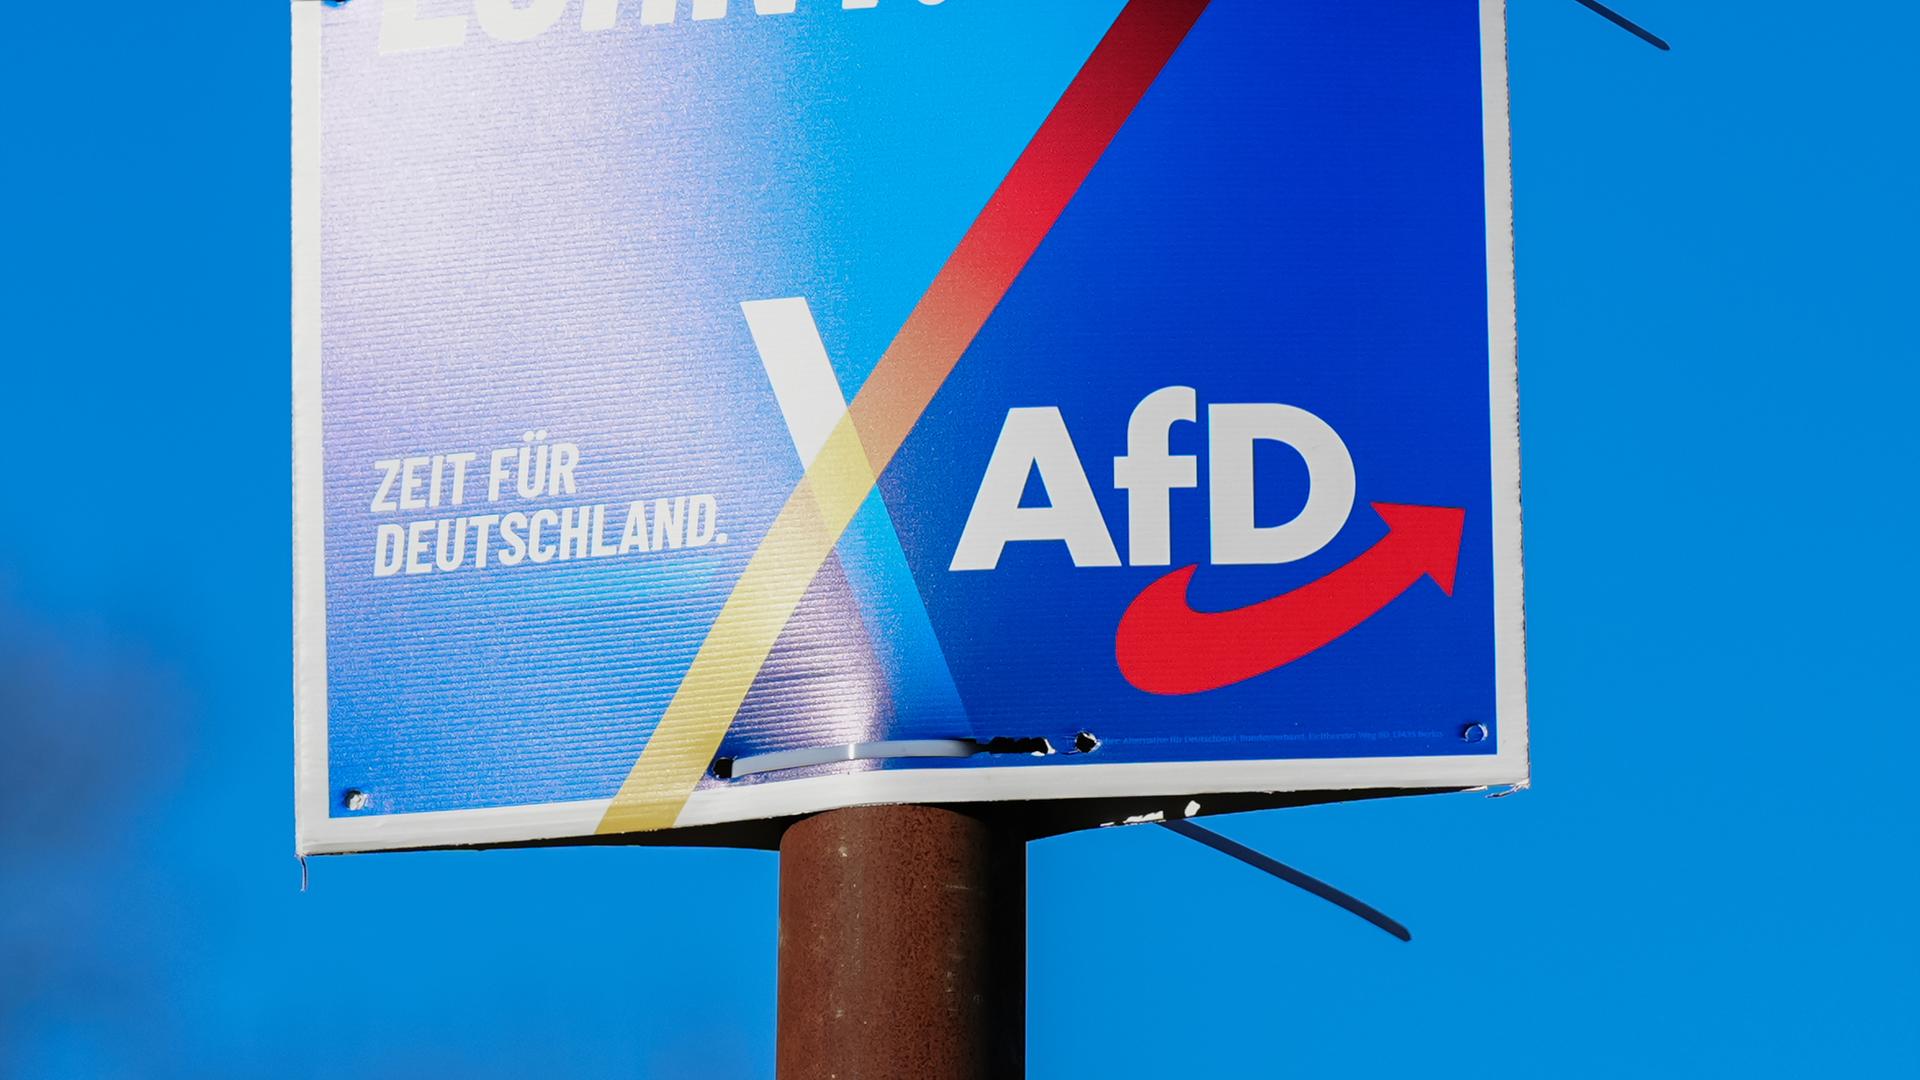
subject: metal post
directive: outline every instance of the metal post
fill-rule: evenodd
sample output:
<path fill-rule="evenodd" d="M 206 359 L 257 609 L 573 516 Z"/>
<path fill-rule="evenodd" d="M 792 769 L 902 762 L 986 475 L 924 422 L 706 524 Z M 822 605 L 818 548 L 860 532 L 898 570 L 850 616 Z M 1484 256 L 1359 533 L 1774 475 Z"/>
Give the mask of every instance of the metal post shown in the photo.
<path fill-rule="evenodd" d="M 780 1080 L 858 1080 L 1007 1078 L 1024 1074 L 1026 855 L 1024 837 L 984 812 L 919 806 L 843 808 L 804 819 L 789 827 L 781 841 L 777 1067 Z"/>

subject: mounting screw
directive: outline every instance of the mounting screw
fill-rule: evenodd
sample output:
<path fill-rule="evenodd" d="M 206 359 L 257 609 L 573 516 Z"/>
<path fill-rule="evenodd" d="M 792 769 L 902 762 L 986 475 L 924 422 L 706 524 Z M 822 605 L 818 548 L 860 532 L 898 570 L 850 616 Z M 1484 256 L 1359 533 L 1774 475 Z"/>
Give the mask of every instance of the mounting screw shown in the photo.
<path fill-rule="evenodd" d="M 1477 743 L 1483 741 L 1489 737 L 1490 731 L 1487 725 L 1483 723 L 1474 723 L 1464 727 L 1461 732 L 1461 739 L 1468 743 Z"/>
<path fill-rule="evenodd" d="M 366 809 L 370 804 L 370 797 L 368 793 L 357 789 L 347 789 L 343 794 L 343 804 L 349 811 L 358 811 Z"/>

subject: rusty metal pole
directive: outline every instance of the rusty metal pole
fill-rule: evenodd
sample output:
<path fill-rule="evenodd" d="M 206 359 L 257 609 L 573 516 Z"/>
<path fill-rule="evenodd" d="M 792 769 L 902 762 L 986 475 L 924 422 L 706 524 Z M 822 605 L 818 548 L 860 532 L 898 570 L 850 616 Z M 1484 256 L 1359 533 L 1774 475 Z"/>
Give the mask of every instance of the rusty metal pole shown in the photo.
<path fill-rule="evenodd" d="M 1026 839 L 986 813 L 915 805 L 843 808 L 804 819 L 788 828 L 780 844 L 777 1071 L 780 1080 L 895 1080 L 966 1080 L 1023 1076 L 1025 1043 Z"/>

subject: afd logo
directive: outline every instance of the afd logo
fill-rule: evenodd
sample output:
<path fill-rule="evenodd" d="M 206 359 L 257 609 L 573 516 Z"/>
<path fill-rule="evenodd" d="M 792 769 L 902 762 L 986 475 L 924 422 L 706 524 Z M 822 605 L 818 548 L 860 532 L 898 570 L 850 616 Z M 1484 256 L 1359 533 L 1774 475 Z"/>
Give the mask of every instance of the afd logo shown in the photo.
<path fill-rule="evenodd" d="M 1352 458 L 1340 436 L 1320 417 L 1290 404 L 1211 404 L 1208 408 L 1208 497 L 1212 562 L 1219 564 L 1277 564 L 1301 560 L 1319 551 L 1337 535 L 1351 514 L 1357 486 Z M 1061 412 L 1052 406 L 1009 410 L 949 567 L 954 571 L 994 570 L 1007 542 L 1060 541 L 1077 567 L 1119 566 L 1121 561 Z M 1196 457 L 1169 452 L 1172 425 L 1197 420 L 1197 393 L 1192 387 L 1170 386 L 1151 393 L 1134 408 L 1127 424 L 1127 453 L 1113 460 L 1113 485 L 1127 493 L 1128 563 L 1134 566 L 1170 565 L 1170 491 L 1198 486 Z M 1300 513 L 1284 524 L 1262 526 L 1255 523 L 1254 449 L 1261 439 L 1289 445 L 1305 459 L 1310 493 Z M 1020 506 L 1030 473 L 1037 473 L 1050 499 L 1049 506 Z"/>
<path fill-rule="evenodd" d="M 1271 599 L 1229 611 L 1200 612 L 1186 598 L 1197 565 L 1171 571 L 1142 591 L 1127 608 L 1116 631 L 1116 658 L 1121 674 L 1138 689 L 1155 694 L 1193 694 L 1246 681 L 1293 662 L 1346 634 L 1428 576 L 1450 596 L 1465 518 L 1463 509 L 1373 502 L 1389 533 L 1368 551 L 1315 581 Z M 1356 494 L 1355 468 L 1346 444 L 1330 425 L 1306 409 L 1279 403 L 1210 404 L 1207 413 L 1211 561 L 1216 564 L 1277 564 L 1302 560 L 1324 548 L 1349 522 Z M 1083 462 L 1058 407 L 1009 409 L 950 563 L 952 571 L 993 571 L 1009 542 L 1060 542 L 1075 567 L 1116 567 L 1122 564 Z M 1128 562 L 1135 566 L 1171 566 L 1171 491 L 1199 486 L 1197 456 L 1170 452 L 1173 425 L 1198 422 L 1198 394 L 1192 387 L 1170 386 L 1147 395 L 1128 417 L 1126 454 L 1113 459 L 1113 485 L 1127 493 Z M 849 409 L 806 301 L 795 296 L 740 305 L 803 467 L 811 465 Z M 1305 504 L 1292 520 L 1260 526 L 1255 517 L 1255 445 L 1263 440 L 1286 444 L 1306 462 L 1310 487 Z M 912 572 L 880 504 L 869 500 L 856 517 L 878 541 L 865 545 L 891 564 L 882 570 L 893 581 L 912 581 Z M 1049 497 L 1045 506 L 1020 505 L 1029 476 L 1037 473 Z M 931 625 L 916 631 L 938 651 Z M 906 619 L 896 637 L 911 637 L 916 632 Z"/>
<path fill-rule="evenodd" d="M 382 54 L 444 49 L 460 46 L 468 40 L 470 24 L 476 22 L 487 37 L 500 42 L 524 42 L 540 37 L 561 24 L 577 0 L 384 0 L 379 47 Z M 638 10 L 638 23 L 643 26 L 672 24 L 684 8 L 694 21 L 721 19 L 733 9 L 769 16 L 794 14 L 799 0 L 736 0 L 737 8 L 727 0 L 626 0 L 625 8 Z M 621 20 L 623 0 L 578 0 L 578 29 L 589 32 L 612 30 Z M 876 8 L 881 0 L 807 0 L 815 6 L 855 10 Z M 916 0 L 920 6 L 937 6 L 944 0 Z"/>
<path fill-rule="evenodd" d="M 1239 683 L 1285 666 L 1339 639 L 1428 576 L 1451 596 L 1465 516 L 1464 509 L 1374 502 L 1371 506 L 1388 527 L 1387 535 L 1355 560 L 1302 587 L 1264 601 L 1228 611 L 1197 611 L 1187 600 L 1197 565 L 1166 574 L 1141 592 L 1125 610 L 1116 632 L 1115 655 L 1121 674 L 1136 687 L 1153 694 L 1193 694 Z M 1280 403 L 1210 404 L 1206 413 L 1211 561 L 1218 566 L 1297 562 L 1322 550 L 1349 523 L 1357 483 L 1351 452 L 1331 425 L 1307 410 Z M 1122 563 L 1079 454 L 1057 407 L 1010 409 L 950 563 L 952 571 L 992 571 L 1010 542 L 1061 542 L 1077 567 L 1113 567 Z M 1199 419 L 1195 389 L 1173 385 L 1151 393 L 1134 408 L 1127 425 L 1127 453 L 1113 460 L 1113 486 L 1127 493 L 1128 563 L 1134 566 L 1170 566 L 1170 492 L 1199 486 L 1197 458 L 1169 452 L 1172 425 Z M 1255 444 L 1263 440 L 1287 445 L 1300 455 L 1308 469 L 1309 493 L 1302 509 L 1288 522 L 1262 526 L 1255 519 Z M 1030 474 L 1037 474 L 1047 491 L 1047 506 L 1020 504 Z"/>

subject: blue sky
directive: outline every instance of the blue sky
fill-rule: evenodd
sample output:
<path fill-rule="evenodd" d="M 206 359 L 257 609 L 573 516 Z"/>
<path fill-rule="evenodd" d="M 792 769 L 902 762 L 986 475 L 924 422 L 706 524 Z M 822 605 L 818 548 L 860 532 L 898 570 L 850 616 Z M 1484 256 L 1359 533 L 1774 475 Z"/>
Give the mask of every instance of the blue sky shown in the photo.
<path fill-rule="evenodd" d="M 1632 0 L 1626 8 L 1676 44 L 1659 54 L 1566 0 L 1512 0 L 1512 49 L 1534 790 L 1502 801 L 1456 796 L 1221 818 L 1219 828 L 1354 891 L 1412 925 L 1411 946 L 1159 829 L 1110 830 L 1046 841 L 1032 849 L 1030 1072 L 1045 1077 L 1541 1073 L 1779 1075 L 1900 1072 L 1918 1057 L 1911 764 L 1920 754 L 1913 690 L 1915 396 L 1913 62 L 1920 15 L 1908 4 Z M 264 3 L 12 9 L 0 79 L 9 94 L 3 427 L 14 451 L 0 543 L 0 1074 L 30 1076 L 770 1075 L 776 862 L 766 853 L 610 849 L 370 856 L 317 861 L 304 894 L 292 849 L 288 509 L 286 13 Z"/>

